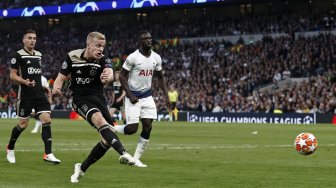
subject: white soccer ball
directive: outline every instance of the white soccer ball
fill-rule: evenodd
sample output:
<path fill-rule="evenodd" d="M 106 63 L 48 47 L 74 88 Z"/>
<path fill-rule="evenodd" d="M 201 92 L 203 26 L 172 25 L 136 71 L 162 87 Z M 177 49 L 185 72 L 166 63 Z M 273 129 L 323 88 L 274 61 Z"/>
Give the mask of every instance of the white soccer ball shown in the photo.
<path fill-rule="evenodd" d="M 306 155 L 310 155 L 310 154 L 314 153 L 317 148 L 318 144 L 318 142 L 315 136 L 311 133 L 300 133 L 296 138 L 294 144 L 296 150 L 299 154 Z"/>

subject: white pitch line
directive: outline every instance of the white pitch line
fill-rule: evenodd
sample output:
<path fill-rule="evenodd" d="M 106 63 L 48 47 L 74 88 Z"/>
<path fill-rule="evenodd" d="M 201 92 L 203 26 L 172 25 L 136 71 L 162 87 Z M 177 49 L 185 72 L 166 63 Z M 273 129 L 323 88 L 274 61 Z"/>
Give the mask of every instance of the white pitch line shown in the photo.
<path fill-rule="evenodd" d="M 170 144 L 155 144 L 157 145 L 153 145 L 148 148 L 150 150 L 183 150 L 204 149 L 248 149 L 267 148 L 282 148 L 295 147 L 292 145 L 220 145 L 214 146 L 200 145 L 179 146 L 178 146 Z M 93 149 L 91 148 L 53 148 L 53 150 L 58 151 L 89 151 Z M 41 149 L 18 149 L 14 151 L 25 152 L 29 152 L 44 151 Z M 85 145 L 77 144 L 54 144 L 57 146 L 65 146 L 63 145 L 70 146 L 83 146 Z M 319 145 L 319 147 L 335 147 L 336 145 L 336 144 L 328 144 L 324 145 Z M 24 145 L 22 146 L 20 147 L 24 147 Z M 41 146 L 43 145 L 38 145 Z M 161 146 L 163 145 L 164 147 Z"/>

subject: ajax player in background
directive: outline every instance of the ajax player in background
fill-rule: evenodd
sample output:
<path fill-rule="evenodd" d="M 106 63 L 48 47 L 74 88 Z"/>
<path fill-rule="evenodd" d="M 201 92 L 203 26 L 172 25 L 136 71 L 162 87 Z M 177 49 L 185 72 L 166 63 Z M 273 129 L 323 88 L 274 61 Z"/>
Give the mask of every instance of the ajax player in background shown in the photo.
<path fill-rule="evenodd" d="M 152 128 L 152 124 L 153 120 L 157 119 L 157 112 L 156 105 L 152 96 L 152 90 L 151 85 L 154 74 L 158 79 L 160 88 L 163 90 L 164 96 L 169 109 L 170 107 L 170 103 L 168 95 L 168 91 L 162 71 L 162 61 L 160 56 L 155 52 L 151 50 L 152 44 L 152 36 L 147 32 L 145 31 L 140 33 L 138 40 L 139 45 L 139 49 L 128 56 L 122 67 L 119 78 L 122 86 L 126 93 L 125 104 L 126 119 L 127 125 L 116 125 L 115 128 L 117 132 L 128 135 L 131 135 L 137 132 L 139 124 L 139 118 L 141 119 L 142 129 L 134 155 L 135 162 L 134 165 L 138 167 L 148 167 L 140 161 L 140 158 L 144 152 L 148 144 Z"/>
<path fill-rule="evenodd" d="M 30 115 L 31 115 L 32 109 L 35 109 L 36 116 L 42 121 L 42 140 L 44 141 L 45 151 L 43 156 L 43 160 L 57 164 L 61 162 L 60 160 L 56 158 L 52 152 L 51 118 L 50 117 L 51 110 L 50 105 L 45 95 L 41 82 L 41 68 L 42 56 L 41 52 L 34 50 L 36 42 L 36 31 L 29 29 L 24 33 L 23 40 L 24 48 L 16 52 L 16 56 L 11 60 L 10 79 L 20 84 L 19 85 L 17 104 L 17 108 L 19 120 L 18 124 L 13 128 L 9 142 L 7 146 L 7 159 L 9 163 L 15 163 L 16 161 L 14 150 L 16 141 L 17 141 L 21 133 L 28 127 Z"/>

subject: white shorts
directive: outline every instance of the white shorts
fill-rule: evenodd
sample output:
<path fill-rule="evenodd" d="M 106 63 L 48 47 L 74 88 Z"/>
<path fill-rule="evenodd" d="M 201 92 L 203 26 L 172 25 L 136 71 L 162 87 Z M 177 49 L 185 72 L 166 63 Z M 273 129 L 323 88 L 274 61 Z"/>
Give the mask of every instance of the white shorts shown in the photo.
<path fill-rule="evenodd" d="M 154 100 L 152 96 L 150 96 L 145 98 L 139 99 L 139 102 L 133 105 L 127 97 L 125 97 L 125 112 L 127 124 L 139 123 L 139 118 L 156 119 L 157 119 L 157 111 L 156 106 Z"/>

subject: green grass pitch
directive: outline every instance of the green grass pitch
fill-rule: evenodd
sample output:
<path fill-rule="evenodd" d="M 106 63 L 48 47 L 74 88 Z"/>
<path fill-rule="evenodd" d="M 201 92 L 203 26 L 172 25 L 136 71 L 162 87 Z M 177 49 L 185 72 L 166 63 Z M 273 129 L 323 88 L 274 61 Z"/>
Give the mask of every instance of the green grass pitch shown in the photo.
<path fill-rule="evenodd" d="M 201 188 L 222 187 L 334 187 L 336 182 L 336 151 L 335 138 L 336 126 L 328 124 L 320 125 L 282 125 L 260 124 L 238 124 L 170 122 L 154 122 L 149 148 L 143 155 L 142 160 L 149 168 L 138 168 L 119 164 L 117 152 L 111 150 L 99 161 L 88 169 L 84 177 L 76 184 L 69 183 L 75 162 L 82 162 L 99 139 L 97 132 L 84 121 L 77 121 L 54 119 L 52 124 L 54 153 L 62 161 L 60 165 L 54 165 L 43 161 L 42 156 L 44 149 L 40 134 L 30 134 L 35 120 L 31 119 L 29 128 L 23 132 L 16 144 L 16 164 L 9 164 L 6 159 L 5 147 L 9 139 L 10 133 L 17 120 L 0 119 L 0 170 L 0 187 L 8 188 L 13 187 L 33 188 L 40 187 L 88 187 L 92 188 L 109 187 L 135 188 L 148 187 L 197 187 Z M 302 156 L 295 151 L 293 144 L 295 137 L 302 132 L 311 132 L 317 137 L 319 146 L 316 152 L 309 156 Z M 128 136 L 118 135 L 125 146 L 133 155 L 140 132 L 140 128 L 136 135 Z"/>

